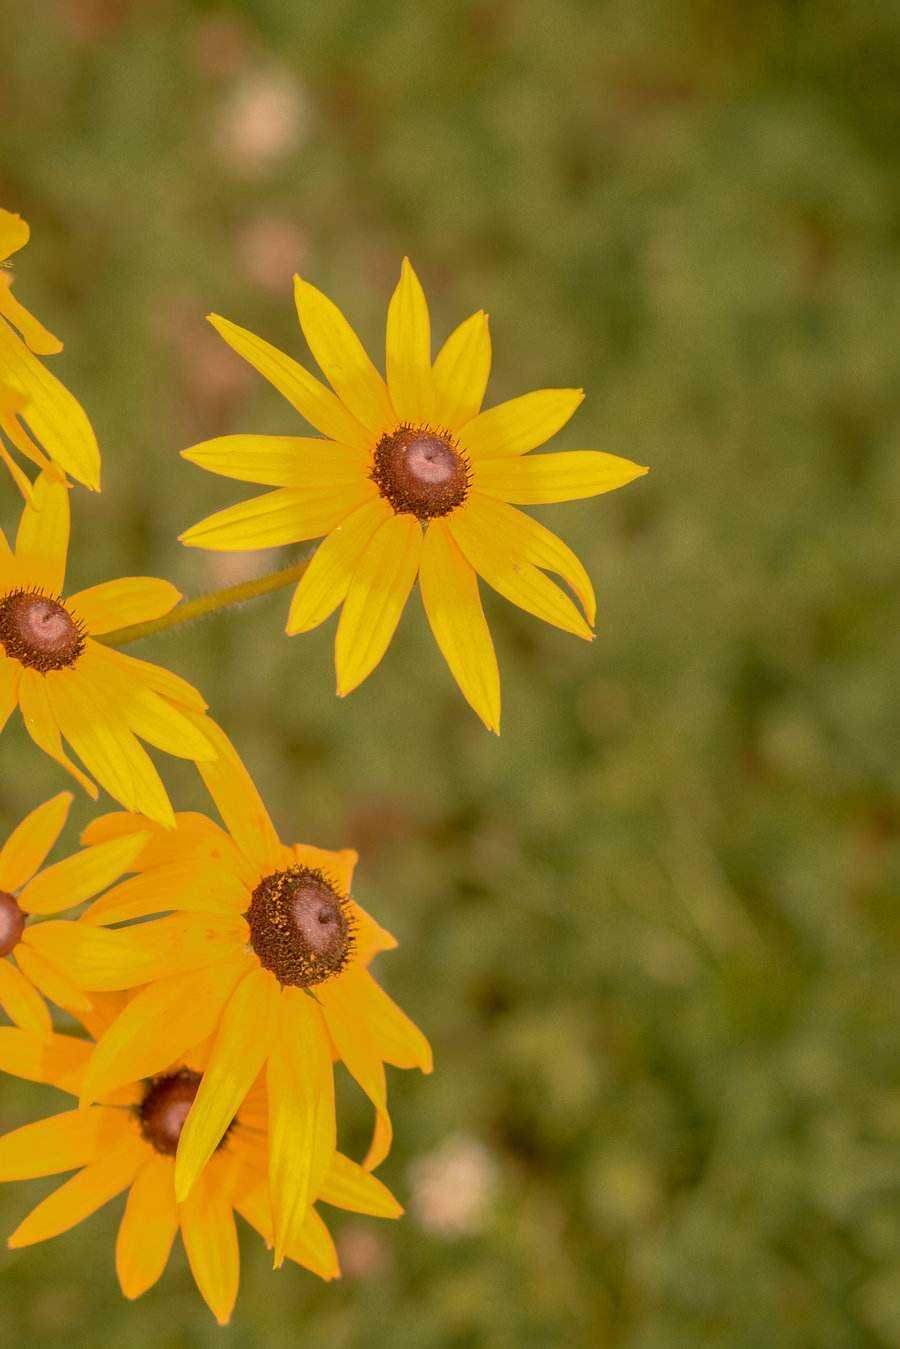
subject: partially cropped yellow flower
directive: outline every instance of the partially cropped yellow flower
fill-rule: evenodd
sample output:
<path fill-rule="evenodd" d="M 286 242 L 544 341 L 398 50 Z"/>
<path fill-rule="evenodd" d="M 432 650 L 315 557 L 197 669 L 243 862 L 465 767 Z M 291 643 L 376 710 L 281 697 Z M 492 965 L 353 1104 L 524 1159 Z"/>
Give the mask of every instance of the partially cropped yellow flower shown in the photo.
<path fill-rule="evenodd" d="M 176 1194 L 184 1199 L 215 1150 L 239 1104 L 261 1070 L 265 1070 L 269 1107 L 269 1174 L 276 1258 L 279 1262 L 335 1151 L 335 1117 L 332 1059 L 339 1056 L 376 1108 L 376 1131 L 365 1165 L 369 1170 L 385 1158 L 391 1142 L 384 1063 L 431 1071 L 431 1053 L 423 1035 L 375 982 L 367 967 L 374 954 L 397 943 L 349 897 L 356 853 L 282 844 L 250 777 L 224 733 L 216 728 L 217 760 L 198 765 L 229 832 L 200 815 L 179 816 L 175 833 L 158 832 L 134 865 L 141 874 L 115 888 L 89 908 L 78 925 L 88 933 L 92 924 L 111 924 L 173 909 L 173 915 L 106 934 L 132 944 L 133 956 L 121 959 L 123 984 L 132 958 L 137 965 L 131 982 L 146 984 L 99 1042 L 83 1084 L 82 1103 L 88 1103 L 137 1076 L 157 1071 L 212 1035 L 214 1039 L 204 1079 L 180 1140 L 175 1176 Z M 142 821 L 119 815 L 96 821 L 82 837 L 92 844 L 140 828 Z M 147 961 L 168 965 L 169 977 L 148 980 Z M 106 959 L 110 974 L 118 963 L 112 953 Z"/>
<path fill-rule="evenodd" d="M 66 791 L 42 804 L 23 819 L 0 849 L 0 1006 L 20 1028 L 48 1037 L 53 1026 L 44 997 L 68 1010 L 90 1010 L 91 1002 L 71 976 L 65 948 L 66 933 L 80 937 L 74 922 L 31 923 L 30 918 L 52 916 L 95 897 L 129 870 L 134 859 L 146 843 L 148 835 L 142 832 L 85 848 L 63 860 L 41 870 L 65 823 L 73 796 Z M 117 934 L 108 934 L 115 950 Z"/>
<path fill-rule="evenodd" d="M 429 313 L 423 290 L 407 259 L 388 309 L 385 382 L 343 315 L 323 293 L 296 277 L 295 295 L 302 331 L 333 393 L 296 362 L 255 335 L 215 315 L 209 319 L 228 343 L 278 389 L 325 439 L 239 435 L 204 442 L 183 453 L 187 459 L 223 476 L 273 486 L 277 490 L 217 513 L 186 531 L 181 540 L 190 546 L 221 550 L 258 549 L 326 536 L 296 589 L 287 622 L 289 635 L 315 628 L 342 604 L 336 639 L 337 692 L 345 696 L 371 673 L 387 649 L 417 576 L 433 634 L 467 700 L 491 730 L 500 730 L 499 672 L 479 593 L 478 576 L 513 603 L 549 623 L 590 640 L 597 603 L 583 565 L 559 538 L 511 504 L 540 504 L 589 497 L 624 485 L 647 470 L 623 458 L 589 449 L 538 457 L 528 455 L 563 427 L 583 399 L 581 389 L 540 389 L 481 412 L 492 357 L 486 314 L 477 311 L 451 334 L 432 363 Z M 565 580 L 580 603 L 580 608 L 546 573 Z"/>
<path fill-rule="evenodd" d="M 195 688 L 169 671 L 107 647 L 93 638 L 104 633 L 170 612 L 182 596 L 167 580 L 136 576 L 103 583 L 63 598 L 69 535 L 69 491 L 63 483 L 41 473 L 22 512 L 14 552 L 0 530 L 0 730 L 18 703 L 29 735 L 39 747 L 69 771 L 96 798 L 98 788 L 64 752 L 62 739 L 68 742 L 90 774 L 121 804 L 165 825 L 174 825 L 174 813 L 161 780 L 140 739 L 175 756 L 195 760 L 215 754 L 203 729 L 205 719 L 189 718 L 185 712 L 203 712 L 207 706 Z"/>
<path fill-rule="evenodd" d="M 37 357 L 58 354 L 63 345 L 12 294 L 13 275 L 7 260 L 29 241 L 29 225 L 19 216 L 0 208 L 0 427 L 20 453 L 44 470 L 51 460 L 77 481 L 97 491 L 100 485 L 100 458 L 95 434 L 81 405 Z M 18 473 L 1 441 L 0 452 L 19 482 Z"/>
<path fill-rule="evenodd" d="M 238 1292 L 239 1256 L 235 1211 L 272 1245 L 272 1221 L 265 1180 L 267 1114 L 263 1084 L 254 1085 L 234 1113 L 213 1156 L 184 1202 L 175 1200 L 174 1160 L 183 1125 L 203 1081 L 203 1054 L 170 1065 L 160 1074 L 129 1082 L 87 1110 L 74 1109 L 25 1126 L 0 1137 L 0 1181 L 13 1181 L 77 1171 L 26 1216 L 7 1242 L 12 1249 L 26 1246 L 68 1231 L 126 1189 L 129 1193 L 116 1240 L 115 1265 L 123 1295 L 136 1299 L 156 1283 L 164 1271 L 176 1233 L 180 1230 L 190 1267 L 200 1293 L 220 1324 L 228 1323 Z M 89 1040 L 59 1033 L 45 1039 L 18 1029 L 0 1027 L 0 1068 L 26 1079 L 46 1083 L 78 1097 L 91 1050 Z M 402 1211 L 384 1185 L 337 1151 L 313 1198 L 357 1212 L 391 1219 Z M 339 1274 L 338 1258 L 330 1234 L 315 1208 L 308 1204 L 284 1254 L 328 1281 Z M 120 999 L 108 994 L 85 1023 L 98 1034 L 122 1006 Z"/>

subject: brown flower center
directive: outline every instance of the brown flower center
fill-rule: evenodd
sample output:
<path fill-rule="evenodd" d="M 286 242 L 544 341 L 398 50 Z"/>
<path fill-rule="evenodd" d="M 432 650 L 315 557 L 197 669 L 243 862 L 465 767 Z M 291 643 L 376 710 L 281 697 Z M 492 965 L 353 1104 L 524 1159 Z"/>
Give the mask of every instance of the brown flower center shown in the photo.
<path fill-rule="evenodd" d="M 83 651 L 85 636 L 83 627 L 69 612 L 60 600 L 38 592 L 19 589 L 5 595 L 0 601 L 0 642 L 7 656 L 43 673 L 73 665 Z"/>
<path fill-rule="evenodd" d="M 7 956 L 14 950 L 22 935 L 25 925 L 25 915 L 13 895 L 0 890 L 0 958 Z"/>
<path fill-rule="evenodd" d="M 352 923 L 345 898 L 338 894 L 321 871 L 299 866 L 265 876 L 254 890 L 250 906 L 245 915 L 250 928 L 250 943 L 262 966 L 274 973 L 281 984 L 309 987 L 335 976 L 344 968 L 352 949 Z"/>
<path fill-rule="evenodd" d="M 146 1086 L 144 1097 L 138 1109 L 141 1131 L 145 1139 L 160 1153 L 170 1156 L 175 1155 L 183 1126 L 196 1096 L 201 1080 L 201 1074 L 182 1067 L 178 1072 L 151 1079 Z"/>
<path fill-rule="evenodd" d="M 381 493 L 398 514 L 411 513 L 423 521 L 447 514 L 463 503 L 468 493 L 470 478 L 468 459 L 447 431 L 438 431 L 430 426 L 418 427 L 403 425 L 393 433 L 383 436 L 376 448 L 372 476 Z"/>

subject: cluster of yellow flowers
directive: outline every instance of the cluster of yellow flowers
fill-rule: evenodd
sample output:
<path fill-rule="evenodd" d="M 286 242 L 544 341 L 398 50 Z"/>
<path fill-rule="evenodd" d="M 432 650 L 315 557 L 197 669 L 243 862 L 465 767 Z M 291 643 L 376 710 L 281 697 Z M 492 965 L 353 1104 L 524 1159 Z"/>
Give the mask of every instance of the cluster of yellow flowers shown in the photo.
<path fill-rule="evenodd" d="M 228 1322 L 239 1275 L 235 1210 L 272 1246 L 276 1268 L 288 1257 L 328 1280 L 339 1273 L 334 1245 L 316 1206 L 320 1202 L 379 1217 L 397 1217 L 402 1209 L 373 1172 L 392 1146 L 384 1065 L 432 1070 L 428 1041 L 372 978 L 370 962 L 397 943 L 350 895 L 357 853 L 282 842 L 240 756 L 192 686 L 168 670 L 124 654 L 118 647 L 191 611 L 168 581 L 131 576 L 65 594 L 71 480 L 99 490 L 101 457 L 82 407 L 40 360 L 62 346 L 14 297 L 10 270 L 0 272 L 0 454 L 24 500 L 13 548 L 0 530 L 0 730 L 18 705 L 30 738 L 96 799 L 101 786 L 123 809 L 93 819 L 73 856 L 45 867 L 73 800 L 65 791 L 32 810 L 0 848 L 0 1002 L 12 1024 L 0 1027 L 0 1070 L 71 1092 L 78 1105 L 0 1137 L 0 1180 L 75 1173 L 25 1217 L 8 1241 L 16 1248 L 62 1233 L 127 1189 L 114 1259 L 122 1292 L 136 1298 L 159 1279 L 179 1227 L 197 1287 L 220 1323 Z M 335 649 L 338 694 L 350 693 L 384 656 L 416 577 L 435 638 L 463 694 L 490 730 L 499 731 L 500 697 L 496 657 L 480 601 L 478 575 L 516 605 L 565 630 L 590 640 L 596 602 L 586 570 L 561 540 L 515 507 L 591 496 L 621 486 L 647 470 L 616 456 L 588 450 L 543 456 L 528 454 L 564 426 L 582 399 L 581 390 L 538 390 L 481 412 L 491 359 L 487 316 L 479 311 L 454 330 L 432 363 L 429 312 L 418 278 L 406 260 L 388 310 L 384 380 L 340 311 L 317 288 L 296 279 L 300 327 L 329 385 L 253 334 L 215 316 L 211 320 L 228 343 L 280 391 L 321 437 L 233 435 L 197 444 L 184 457 L 214 472 L 274 489 L 196 524 L 181 541 L 206 549 L 258 549 L 324 537 L 311 561 L 276 575 L 278 585 L 298 578 L 286 625 L 290 635 L 314 628 L 341 606 Z M 373 1104 L 376 1122 L 368 1154 L 361 1166 L 337 1151 L 333 1065 L 340 1060 Z M 221 819 L 176 810 L 143 743 L 194 762 Z M 19 216 L 0 210 L 0 262 L 27 243 L 29 228 Z M 54 1030 L 47 1002 L 68 1014 L 70 1030 Z M 233 592 L 225 592 L 193 610 L 222 607 Z M 566 581 L 577 603 L 547 573 Z"/>

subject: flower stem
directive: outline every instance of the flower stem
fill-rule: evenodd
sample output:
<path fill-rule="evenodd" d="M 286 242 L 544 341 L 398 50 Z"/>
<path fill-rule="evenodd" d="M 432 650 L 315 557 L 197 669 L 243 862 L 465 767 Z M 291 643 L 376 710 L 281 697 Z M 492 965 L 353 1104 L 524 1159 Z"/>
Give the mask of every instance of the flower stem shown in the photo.
<path fill-rule="evenodd" d="M 298 581 L 310 563 L 306 559 L 278 571 L 216 591 L 179 605 L 162 617 L 135 624 L 98 636 L 94 639 L 110 647 L 118 648 L 152 635 L 189 623 L 223 609 L 261 597 Z"/>

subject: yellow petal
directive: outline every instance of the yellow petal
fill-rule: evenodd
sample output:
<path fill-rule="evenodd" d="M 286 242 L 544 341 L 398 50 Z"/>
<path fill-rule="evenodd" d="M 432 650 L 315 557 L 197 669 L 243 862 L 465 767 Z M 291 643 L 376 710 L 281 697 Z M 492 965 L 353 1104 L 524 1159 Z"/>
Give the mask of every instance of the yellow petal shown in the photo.
<path fill-rule="evenodd" d="M 66 1035 L 53 1034 L 47 1037 L 12 1027 L 0 1026 L 0 1070 L 27 1080 L 51 1085 L 77 1096 L 92 1046 L 86 1041 Z"/>
<path fill-rule="evenodd" d="M 345 598 L 357 563 L 380 524 L 391 517 L 391 509 L 385 499 L 378 495 L 355 510 L 322 541 L 303 574 L 292 598 L 286 630 L 289 635 L 311 630 L 327 619 Z"/>
<path fill-rule="evenodd" d="M 454 512 L 448 527 L 465 558 L 491 586 L 511 602 L 549 623 L 590 641 L 593 633 L 568 596 L 522 555 L 516 536 L 510 537 L 501 528 L 506 515 L 495 508 L 506 505 L 473 494 L 462 508 Z"/>
<path fill-rule="evenodd" d="M 176 1161 L 175 1184 L 179 1202 L 186 1197 L 216 1148 L 267 1057 L 275 1030 L 281 1001 L 279 986 L 273 976 L 258 967 L 245 976 L 232 995 L 223 1012 L 208 1066 L 181 1134 Z"/>
<path fill-rule="evenodd" d="M 28 243 L 30 236 L 30 228 L 27 222 L 19 215 L 0 208 L 0 261 L 6 261 L 13 253 L 18 251 Z"/>
<path fill-rule="evenodd" d="M 178 1225 L 178 1214 L 174 1198 L 173 1165 L 171 1158 L 153 1153 L 138 1172 L 130 1188 L 123 1217 L 118 1230 L 115 1255 L 117 1275 L 123 1295 L 129 1299 L 136 1299 L 156 1283 L 166 1266 Z"/>
<path fill-rule="evenodd" d="M 146 840 L 146 835 L 139 834 L 87 848 L 47 868 L 26 885 L 19 898 L 20 907 L 32 914 L 52 914 L 77 905 L 89 899 L 108 886 L 130 867 Z"/>
<path fill-rule="evenodd" d="M 307 1210 L 315 1198 L 332 1161 L 336 1142 L 335 1105 L 330 1043 L 319 1006 L 300 989 L 283 988 L 278 1023 L 267 1066 L 269 1109 L 269 1181 L 273 1219 L 275 1268 L 282 1264 L 287 1248 L 295 1241 Z"/>
<path fill-rule="evenodd" d="M 152 689 L 162 697 L 176 703 L 180 706 L 200 712 L 206 710 L 207 704 L 200 693 L 188 682 L 172 672 L 148 661 L 131 656 L 120 650 L 109 650 L 95 643 L 93 647 L 95 655 L 104 650 L 107 657 L 114 660 L 119 667 L 128 671 L 143 685 Z"/>
<path fill-rule="evenodd" d="M 594 451 L 574 451 L 544 455 L 494 459 L 478 458 L 473 465 L 473 485 L 477 491 L 504 501 L 521 504 L 541 504 L 567 501 L 591 497 L 616 489 L 647 473 L 647 468 L 615 455 Z"/>
<path fill-rule="evenodd" d="M 66 821 L 73 797 L 70 792 L 61 792 L 28 814 L 10 835 L 0 851 L 0 890 L 11 892 L 18 890 L 38 871 L 59 836 Z"/>
<path fill-rule="evenodd" d="M 294 844 L 292 850 L 294 858 L 299 865 L 321 871 L 341 895 L 348 895 L 351 887 L 353 874 L 359 859 L 357 851 L 350 849 L 334 851 L 303 844 Z"/>
<path fill-rule="evenodd" d="M 52 963 L 60 967 L 83 989 L 113 990 L 133 987 L 159 976 L 161 963 L 159 953 L 133 930 L 116 931 L 83 923 L 52 919 L 27 926 L 22 941 Z"/>
<path fill-rule="evenodd" d="M 310 349 L 326 378 L 345 407 L 377 439 L 397 424 L 384 381 L 369 358 L 352 327 L 334 303 L 314 286 L 295 275 L 294 292 L 300 324 Z"/>
<path fill-rule="evenodd" d="M 215 722 L 209 721 L 209 735 L 217 754 L 216 760 L 198 764 L 198 770 L 232 838 L 248 859 L 258 868 L 260 876 L 277 864 L 281 846 L 268 812 L 252 779 L 235 748 L 222 729 Z"/>
<path fill-rule="evenodd" d="M 379 924 L 355 902 L 351 901 L 349 906 L 353 918 L 354 928 L 354 959 L 366 967 L 373 957 L 381 951 L 395 949 L 398 944 L 396 938 Z"/>
<path fill-rule="evenodd" d="M 325 484 L 315 489 L 281 488 L 215 513 L 192 527 L 179 537 L 184 545 L 209 550 L 241 551 L 271 548 L 319 537 L 333 529 L 349 514 L 378 492 L 371 479 L 361 475 L 342 485 Z"/>
<path fill-rule="evenodd" d="M 60 1007 L 74 1013 L 91 1012 L 92 1002 L 64 972 L 43 957 L 25 943 L 19 943 L 13 956 L 26 978 L 48 999 Z"/>
<path fill-rule="evenodd" d="M 125 1135 L 114 1149 L 107 1150 L 102 1159 L 84 1168 L 40 1203 L 19 1226 L 9 1239 L 8 1245 L 14 1249 L 50 1238 L 68 1230 L 85 1219 L 130 1185 L 146 1155 L 146 1146 L 135 1130 Z"/>
<path fill-rule="evenodd" d="M 24 1030 L 48 1037 L 52 1029 L 50 1014 L 41 996 L 9 959 L 0 959 L 0 1004 L 13 1022 Z"/>
<path fill-rule="evenodd" d="M 399 282 L 390 301 L 387 318 L 386 357 L 387 384 L 394 410 L 399 420 L 414 423 L 430 423 L 434 416 L 434 388 L 431 370 L 431 336 L 428 306 L 421 284 L 408 259 L 404 257 Z"/>
<path fill-rule="evenodd" d="M 422 531 L 418 520 L 413 515 L 395 515 L 384 521 L 370 541 L 353 574 L 338 626 L 335 649 L 338 694 L 343 697 L 360 684 L 381 660 L 391 640 L 417 574 L 422 543 Z"/>
<path fill-rule="evenodd" d="M 389 1152 L 392 1139 L 392 1128 L 387 1108 L 386 1081 L 383 1062 L 376 1050 L 365 1026 L 359 1019 L 352 1001 L 347 995 L 342 979 L 332 979 L 315 987 L 315 996 L 324 1009 L 327 1026 L 336 1050 L 348 1070 L 374 1105 L 377 1119 L 376 1132 L 365 1163 L 366 1169 L 375 1169 Z"/>
<path fill-rule="evenodd" d="M 80 921 L 109 925 L 176 910 L 215 914 L 244 913 L 249 905 L 249 894 L 246 888 L 232 873 L 213 863 L 185 857 L 153 866 L 145 873 L 132 877 L 110 890 L 80 915 Z"/>
<path fill-rule="evenodd" d="M 126 577 L 93 586 L 68 597 L 67 603 L 92 634 L 100 634 L 159 617 L 170 612 L 182 598 L 181 593 L 169 581 L 148 577 Z"/>
<path fill-rule="evenodd" d="M 480 411 L 489 377 L 491 362 L 491 345 L 487 315 L 482 311 L 478 311 L 460 324 L 443 345 L 434 363 L 433 376 L 435 391 L 434 421 L 437 425 L 456 431 Z"/>
<path fill-rule="evenodd" d="M 237 957 L 215 963 L 193 973 L 162 978 L 140 990 L 98 1040 L 83 1080 L 81 1092 L 82 1106 L 128 1083 L 152 1076 L 205 1040 L 215 1031 L 223 1008 L 238 982 L 248 971 L 252 957 L 243 952 Z"/>
<path fill-rule="evenodd" d="M 460 433 L 460 440 L 474 458 L 521 455 L 546 442 L 567 423 L 584 398 L 582 389 L 546 389 L 526 394 L 483 411 L 466 424 Z"/>
<path fill-rule="evenodd" d="M 326 1281 L 338 1277 L 340 1271 L 337 1253 L 327 1228 L 314 1209 L 309 1209 L 298 1236 L 287 1253 L 288 1258 L 300 1264 Z M 261 1235 L 268 1245 L 272 1245 L 272 1223 L 265 1183 L 258 1183 L 251 1185 L 244 1184 L 236 1192 L 234 1201 L 236 1210 Z"/>
<path fill-rule="evenodd" d="M 49 456 L 70 476 L 93 490 L 100 490 L 100 455 L 95 435 L 83 408 L 69 391 L 43 364 L 8 325 L 0 318 L 0 367 L 17 388 L 22 390 L 28 400 L 19 415 Z"/>
<path fill-rule="evenodd" d="M 182 1238 L 192 1273 L 200 1293 L 220 1325 L 227 1325 L 237 1296 L 239 1281 L 239 1250 L 230 1189 L 221 1184 L 216 1169 L 210 1168 L 207 1173 L 199 1177 L 193 1191 L 181 1205 L 179 1210 Z"/>
<path fill-rule="evenodd" d="M 217 315 L 208 315 L 209 320 L 226 342 L 278 390 L 313 427 L 332 440 L 353 446 L 368 447 L 372 438 L 335 395 L 303 367 L 287 355 L 254 334 Z"/>
<path fill-rule="evenodd" d="M 98 788 L 64 752 L 56 718 L 50 705 L 46 678 L 33 669 L 26 668 L 21 670 L 21 680 L 18 687 L 18 696 L 24 723 L 34 743 L 69 772 L 94 800 L 98 797 Z"/>
<path fill-rule="evenodd" d="M 427 616 L 436 641 L 465 697 L 489 730 L 499 733 L 500 713 L 500 679 L 494 647 L 482 607 L 476 573 L 460 552 L 444 520 L 436 519 L 426 529 L 420 565 L 420 587 Z"/>
<path fill-rule="evenodd" d="M 403 1209 L 388 1189 L 371 1174 L 339 1152 L 335 1152 L 330 1169 L 319 1190 L 321 1200 L 339 1208 L 376 1217 L 395 1219 L 402 1215 Z"/>
<path fill-rule="evenodd" d="M 308 489 L 345 485 L 367 474 L 368 456 L 365 450 L 322 439 L 266 435 L 232 435 L 206 441 L 181 452 L 183 458 L 207 470 L 228 478 L 277 487 L 297 487 Z"/>
<path fill-rule="evenodd" d="M 96 1108 L 89 1111 L 73 1110 L 28 1124 L 0 1137 L 0 1181 L 23 1180 L 52 1175 L 82 1167 L 96 1160 L 101 1141 L 107 1142 L 110 1132 L 110 1110 Z"/>
<path fill-rule="evenodd" d="M 23 306 L 12 292 L 12 278 L 0 272 L 0 313 L 19 333 L 29 349 L 37 355 L 50 355 L 59 353 L 63 346 L 62 342 L 45 328 L 31 312 Z"/>
<path fill-rule="evenodd" d="M 366 1030 L 377 1053 L 387 1062 L 401 1068 L 417 1067 L 424 1073 L 429 1074 L 433 1068 L 432 1054 L 428 1041 L 419 1029 L 392 1000 L 365 969 L 354 963 L 342 972 L 336 982 L 341 985 L 341 993 L 350 1012 L 355 1014 Z"/>
<path fill-rule="evenodd" d="M 27 585 L 43 589 L 56 596 L 61 595 L 64 585 L 70 525 L 69 492 L 65 484 L 41 473 L 33 486 L 31 500 L 25 504 L 17 533 L 16 548 L 16 562 Z"/>
<path fill-rule="evenodd" d="M 98 642 L 88 641 L 80 663 L 80 673 L 88 676 L 107 704 L 120 710 L 129 729 L 143 740 L 177 757 L 193 760 L 215 758 L 215 752 L 208 737 L 204 732 L 204 719 L 192 720 L 178 706 L 152 688 L 152 679 L 144 680 L 139 666 L 124 663 L 118 651 L 108 649 Z"/>
<path fill-rule="evenodd" d="M 18 701 L 18 692 L 23 668 L 17 661 L 6 659 L 0 654 L 0 731 L 4 728 Z"/>

